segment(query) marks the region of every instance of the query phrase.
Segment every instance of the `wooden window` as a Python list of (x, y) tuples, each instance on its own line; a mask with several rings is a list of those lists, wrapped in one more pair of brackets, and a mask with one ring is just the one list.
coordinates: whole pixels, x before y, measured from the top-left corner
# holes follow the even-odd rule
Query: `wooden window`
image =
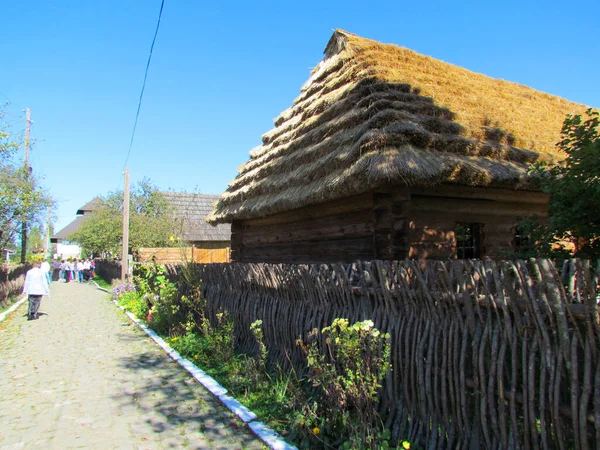
[(469, 259), (480, 258), (482, 255), (482, 232), (483, 224), (477, 223), (468, 223), (458, 222), (455, 227), (456, 249), (456, 254), (458, 259)]

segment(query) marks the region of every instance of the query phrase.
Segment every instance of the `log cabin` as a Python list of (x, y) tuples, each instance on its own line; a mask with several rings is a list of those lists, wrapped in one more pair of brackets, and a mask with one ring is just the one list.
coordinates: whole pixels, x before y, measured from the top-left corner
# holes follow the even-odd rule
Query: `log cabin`
[(366, 39), (337, 29), (326, 46), (325, 56), (311, 74), (292, 106), (275, 118), (273, 129), (262, 136), (262, 145), (250, 151), (250, 160), (240, 167), (237, 176), (221, 196), (207, 220), (211, 224), (232, 223), (231, 259), (235, 261), (285, 263), (351, 262), (358, 259), (451, 258), (481, 258), (499, 256), (523, 240), (515, 226), (519, 217), (536, 214), (543, 219), (547, 217), (547, 195), (537, 190), (527, 175), (530, 163), (561, 159), (556, 146), (565, 115), (583, 113), (587, 107), (525, 86), (476, 73), (397, 46)]

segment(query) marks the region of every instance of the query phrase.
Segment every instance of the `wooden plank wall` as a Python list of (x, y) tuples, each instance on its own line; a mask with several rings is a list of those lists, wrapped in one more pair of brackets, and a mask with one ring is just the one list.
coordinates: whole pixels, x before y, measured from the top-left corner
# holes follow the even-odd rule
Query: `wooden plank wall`
[(514, 228), (519, 216), (527, 216), (534, 213), (543, 219), (547, 218), (547, 195), (542, 193), (489, 188), (475, 188), (452, 186), (443, 186), (433, 189), (411, 189), (409, 233), (410, 245), (409, 258), (446, 259), (456, 257), (456, 244), (454, 229), (457, 222), (483, 223), (483, 256), (494, 257), (512, 247), (515, 232)]
[(368, 193), (344, 199), (273, 215), (266, 218), (232, 222), (232, 260), (247, 262), (277, 262), (296, 263), (350, 261), (358, 259), (372, 259), (374, 255), (374, 235), (375, 225), (373, 215), (373, 193)]
[(230, 261), (230, 253), (229, 242), (222, 242), (203, 242), (195, 243), (192, 247), (178, 248), (141, 248), (138, 252), (138, 261), (143, 262), (150, 261), (154, 257), (157, 263), (162, 264), (175, 264), (193, 260), (195, 263), (222, 263)]
[(177, 247), (173, 248), (139, 248), (137, 261), (144, 262), (150, 261), (154, 258), (158, 264), (175, 264), (191, 260), (192, 256), (192, 247)]

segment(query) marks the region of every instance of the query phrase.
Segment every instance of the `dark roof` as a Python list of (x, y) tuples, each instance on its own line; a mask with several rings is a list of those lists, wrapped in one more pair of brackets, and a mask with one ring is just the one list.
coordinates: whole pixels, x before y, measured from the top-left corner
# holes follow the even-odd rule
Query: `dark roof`
[(99, 198), (95, 198), (88, 202), (77, 210), (76, 215), (82, 215), (89, 212), (93, 211), (95, 209), (96, 205), (100, 200)]
[[(175, 216), (183, 218), (183, 239), (191, 242), (206, 241), (229, 241), (231, 237), (230, 224), (223, 224), (216, 226), (212, 226), (205, 222), (205, 217), (212, 211), (213, 207), (219, 196), (215, 195), (188, 193), (163, 192), (165, 199), (173, 208)], [(60, 240), (67, 240), (68, 236), (77, 230), (83, 221), (89, 217), (99, 199), (95, 198), (83, 206), (78, 210), (76, 219), (51, 237), (51, 242), (56, 243)]]
[(66, 226), (53, 236), (51, 238), (51, 243), (56, 243), (60, 240), (67, 240), (69, 236), (73, 233), (80, 227), (82, 223), (90, 217), (90, 215), (80, 215), (73, 221)]
[(183, 218), (183, 239), (191, 242), (204, 241), (229, 241), (231, 237), (231, 228), (229, 224), (221, 224), (217, 226), (212, 226), (205, 222), (206, 217), (213, 209), (214, 204), (220, 196), (216, 195), (189, 193), (163, 192), (165, 199), (173, 208), (176, 216)]

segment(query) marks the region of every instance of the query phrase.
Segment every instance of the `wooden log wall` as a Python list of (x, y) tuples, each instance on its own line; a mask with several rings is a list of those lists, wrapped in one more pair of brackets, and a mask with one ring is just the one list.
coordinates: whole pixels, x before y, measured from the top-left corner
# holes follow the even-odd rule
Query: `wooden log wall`
[(456, 259), (456, 242), (454, 232), (457, 222), (482, 223), (482, 256), (495, 257), (514, 245), (515, 226), (518, 217), (536, 214), (543, 220), (547, 217), (547, 195), (543, 193), (492, 188), (478, 188), (443, 185), (435, 188), (411, 188), (388, 186), (365, 194), (269, 216), (265, 218), (232, 222), (232, 260), (244, 262), (302, 263), (327, 262), (346, 262), (369, 259), (397, 260), (406, 258), (419, 259)]
[(495, 257), (514, 246), (515, 227), (517, 218), (537, 214), (543, 221), (547, 216), (547, 195), (543, 193), (492, 188), (477, 188), (445, 185), (440, 187), (425, 189), (411, 189), (409, 236), (410, 244), (409, 258), (422, 259), (456, 259), (456, 243), (454, 231), (457, 222), (476, 223), (483, 224), (482, 237), (482, 256)]
[(320, 261), (327, 262), (374, 258), (373, 240), (375, 225), (373, 215), (373, 193), (368, 193), (357, 196), (273, 215), (266, 218), (241, 221), (234, 221), (232, 225), (232, 260), (244, 262), (275, 262), (300, 263)]
[[(301, 374), (306, 372), (305, 362), (295, 340), (307, 337), (314, 328), (321, 329), (340, 316), (354, 322), (371, 318), (378, 329), (391, 335), (393, 368), (381, 393), (380, 410), (394, 436), (407, 439), (423, 448), (466, 449), (594, 449), (600, 447), (600, 329), (598, 301), (599, 269), (594, 269), (588, 261), (572, 260), (557, 268), (550, 260), (502, 261), (444, 261), (358, 262), (350, 265), (332, 264), (311, 265), (227, 264), (194, 266), (195, 278), (203, 280), (202, 289), (213, 321), (217, 312), (227, 310), (234, 321), (238, 346), (245, 351), (256, 352), (256, 343), (249, 329), (252, 322), (261, 318), (270, 357), (281, 364), (292, 363)], [(169, 274), (176, 280), (180, 269), (170, 265)]]

